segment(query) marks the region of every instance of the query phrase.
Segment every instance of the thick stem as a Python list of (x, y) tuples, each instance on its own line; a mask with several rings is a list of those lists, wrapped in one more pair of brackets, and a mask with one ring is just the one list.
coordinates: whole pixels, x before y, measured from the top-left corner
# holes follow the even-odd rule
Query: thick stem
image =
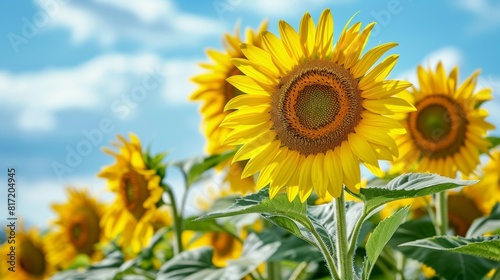
[(281, 280), (281, 263), (278, 261), (272, 261), (267, 263), (268, 277), (269, 280)]
[(341, 279), (338, 273), (336, 268), (335, 263), (326, 245), (321, 237), (312, 224), (305, 224), (303, 223), (304, 226), (309, 229), (317, 241), (320, 247), (320, 251), (321, 251), (329, 269), (332, 279), (339, 280)]
[(183, 251), (182, 238), (182, 233), (183, 229), (182, 220), (183, 222), (182, 216), (179, 216), (177, 207), (175, 197), (170, 186), (166, 185), (163, 185), (164, 188), (166, 192), (169, 197), (171, 205), (174, 218), (175, 239), (174, 248), (174, 252), (176, 255)]
[(342, 279), (351, 280), (353, 276), (352, 273), (353, 273), (352, 260), (349, 256), (348, 247), (349, 247), (348, 240), (347, 231), (345, 206), (344, 191), (342, 190), (340, 197), (335, 199), (335, 208), (336, 234), (336, 242), (338, 263), (339, 273)]
[(436, 216), (438, 224), (439, 231), (438, 234), (441, 235), (447, 235), (448, 227), (448, 199), (446, 191), (442, 191), (444, 192), (437, 193), (436, 196)]

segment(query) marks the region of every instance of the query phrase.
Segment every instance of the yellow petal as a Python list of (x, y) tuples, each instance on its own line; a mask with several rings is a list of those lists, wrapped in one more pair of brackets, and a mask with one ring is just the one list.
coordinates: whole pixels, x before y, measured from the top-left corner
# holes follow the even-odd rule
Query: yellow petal
[(355, 187), (360, 181), (360, 170), (359, 161), (351, 150), (348, 142), (344, 141), (341, 145), (340, 154), (344, 176), (344, 182), (347, 188), (353, 192), (357, 193), (360, 191)]
[(331, 196), (335, 197), (339, 197), (342, 190), (343, 184), (343, 177), (342, 164), (340, 158), (338, 154), (340, 149), (336, 148), (335, 151), (328, 150), (325, 156), (325, 170), (330, 182), (328, 191)]
[(352, 71), (354, 78), (358, 78), (364, 75), (374, 64), (382, 55), (390, 49), (398, 45), (397, 43), (385, 43), (374, 48), (370, 50), (353, 66)]
[(378, 161), (377, 157), (375, 153), (367, 141), (362, 137), (355, 133), (350, 133), (348, 136), (348, 142), (351, 149), (358, 158), (365, 162), (378, 167)]
[(315, 28), (314, 23), (309, 13), (305, 13), (301, 20), (300, 25), (300, 40), (303, 52), (307, 58), (311, 58), (314, 54), (315, 40), (316, 32)]
[(243, 75), (234, 75), (226, 79), (227, 83), (228, 82), (239, 90), (248, 94), (255, 95), (269, 96), (272, 91), (272, 87), (267, 86), (247, 76)]
[(264, 44), (271, 54), (273, 60), (276, 65), (280, 70), (280, 74), (284, 74), (295, 66), (291, 59), (287, 56), (287, 52), (281, 40), (271, 33), (267, 31), (262, 33), (263, 39)]
[(278, 69), (274, 64), (270, 54), (260, 48), (250, 44), (241, 43), (243, 44), (240, 44), (240, 48), (243, 53), (248, 60), (264, 65), (268, 68), (273, 72), (277, 73), (279, 71)]
[(367, 90), (373, 87), (377, 83), (385, 79), (392, 70), (396, 63), (398, 59), (399, 55), (390, 55), (382, 62), (371, 70), (367, 75), (362, 78), (359, 84), (359, 88), (362, 90)]
[(283, 43), (290, 57), (291, 57), (296, 61), (301, 61), (303, 55), (301, 49), (300, 40), (299, 36), (293, 28), (288, 23), (284, 21), (280, 21), (279, 24), (280, 35), (283, 41)]
[(322, 13), (319, 20), (318, 25), (316, 32), (315, 45), (318, 49), (317, 52), (320, 54), (320, 58), (326, 58), (331, 54), (333, 45), (333, 36), (334, 32), (333, 23), (333, 18), (330, 9), (325, 9)]

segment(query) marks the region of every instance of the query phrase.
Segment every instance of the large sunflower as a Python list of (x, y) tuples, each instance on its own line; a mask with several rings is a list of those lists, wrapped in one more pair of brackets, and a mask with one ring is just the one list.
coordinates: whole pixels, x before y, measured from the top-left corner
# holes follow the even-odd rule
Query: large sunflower
[[(0, 279), (9, 280), (39, 280), (48, 278), (54, 271), (54, 267), (49, 260), (47, 255), (47, 251), (37, 230), (33, 229), (26, 231), (22, 226), (18, 229), (16, 229), (15, 243), (4, 243), (0, 249), (2, 260), (0, 266)], [(11, 254), (11, 246), (15, 246), (15, 256), (14, 267), (15, 273), (7, 269), (12, 265), (8, 262), (10, 259), (9, 254)]]
[(488, 114), (486, 110), (479, 108), (482, 102), (491, 99), (491, 89), (484, 89), (476, 93), (475, 90), (479, 71), (475, 72), (459, 86), (458, 81), (458, 67), (454, 67), (447, 77), (443, 64), (439, 62), (435, 72), (430, 69), (424, 70), (420, 65), (417, 70), (420, 89), (414, 87), (406, 93), (408, 98), (418, 110), (407, 114), (402, 122), (409, 133), (398, 136), (396, 140), (400, 149), (400, 158), (394, 167), (404, 172), (413, 171), (438, 173), (444, 176), (455, 177), (458, 171), (467, 176), (471, 174), (479, 163), (479, 154), (488, 150), (489, 142), (484, 139), (487, 131), (495, 127), (485, 120)]
[[(221, 122), (228, 113), (223, 110), (229, 100), (238, 95), (243, 93), (225, 80), (234, 75), (243, 74), (240, 70), (232, 64), (231, 58), (245, 58), (244, 53), (240, 50), (239, 45), (242, 41), (238, 27), (234, 36), (226, 34), (223, 42), (225, 46), (225, 51), (219, 51), (211, 49), (207, 51), (207, 55), (213, 60), (213, 63), (205, 63), (199, 64), (208, 71), (191, 79), (200, 87), (189, 98), (193, 100), (202, 102), (201, 113), (203, 118), (202, 125), (204, 133), (207, 139), (207, 150), (209, 154), (216, 154), (235, 149), (234, 147), (221, 144), (231, 130), (220, 126)], [(242, 194), (246, 194), (255, 191), (255, 183), (252, 177), (242, 179), (241, 176), (244, 163), (237, 163), (231, 164), (231, 159), (218, 166), (219, 170), (229, 166), (224, 181), (228, 183), (233, 190)], [(261, 47), (263, 38), (259, 35), (267, 28), (267, 23), (265, 20), (256, 32), (248, 28), (245, 42)]]
[(380, 174), (378, 159), (391, 160), (398, 156), (398, 149), (392, 137), (392, 133), (404, 133), (402, 126), (390, 116), (400, 112), (407, 112), (414, 109), (407, 101), (393, 96), (410, 86), (408, 82), (385, 79), (396, 63), (398, 55), (391, 55), (378, 65), (373, 66), (383, 54), (398, 44), (389, 43), (378, 46), (361, 55), (374, 24), (370, 24), (361, 31), (361, 22), (345, 27), (333, 48), (333, 20), (330, 10), (326, 9), (321, 15), (316, 29), (308, 12), (303, 16), (298, 34), (288, 23), (281, 21), (279, 25), (281, 39), (268, 32), (262, 33), (264, 49), (250, 44), (241, 44), (240, 47), (247, 59), (232, 59), (233, 63), (246, 75), (233, 76), (227, 79), (233, 86), (246, 93), (235, 97), (225, 106), (226, 110), (237, 110), (227, 115), (221, 126), (232, 129), (224, 143), (234, 145), (243, 145), (234, 156), (235, 161), (248, 160), (242, 175), (247, 177), (260, 171), (257, 183), (258, 189), (270, 184), (270, 196), (274, 197), (285, 186), (289, 199), (293, 200), (298, 195), (304, 202), (314, 188), (320, 197), (339, 197), (344, 184), (353, 192), (359, 192), (360, 172), (359, 162), (363, 162), (373, 172)]
[(118, 134), (120, 142), (115, 144), (119, 149), (119, 153), (105, 148), (105, 152), (116, 158), (116, 163), (103, 169), (99, 176), (107, 179), (110, 190), (116, 193), (116, 198), (114, 202), (106, 211), (101, 221), (104, 231), (105, 236), (110, 239), (118, 238), (117, 241), (119, 245), (130, 249), (132, 253), (138, 253), (143, 246), (147, 245), (154, 232), (154, 227), (152, 221), (157, 210), (156, 204), (161, 198), (163, 190), (160, 186), (161, 179), (155, 170), (147, 166), (144, 159), (140, 141), (134, 134), (130, 133), (130, 142)]
[(91, 261), (98, 261), (103, 255), (97, 250), (96, 246), (102, 239), (102, 230), (100, 226), (100, 222), (104, 209), (104, 204), (99, 203), (85, 190), (80, 190), (69, 188), (67, 190), (69, 197), (68, 201), (63, 204), (53, 204), (52, 207), (58, 216), (55, 222), (56, 229), (48, 234), (45, 239), (48, 252), (48, 256), (53, 264), (58, 267), (64, 269), (69, 265), (78, 254), (85, 254), (91, 257)]

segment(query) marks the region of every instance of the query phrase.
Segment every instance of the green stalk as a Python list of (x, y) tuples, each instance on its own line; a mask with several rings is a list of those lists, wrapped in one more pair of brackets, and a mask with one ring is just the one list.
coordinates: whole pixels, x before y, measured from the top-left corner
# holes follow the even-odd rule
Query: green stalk
[(272, 261), (267, 263), (267, 267), (268, 277), (269, 280), (281, 280), (281, 263), (278, 261)]
[(182, 216), (179, 215), (176, 203), (175, 197), (170, 186), (162, 183), (162, 185), (170, 199), (170, 201), (172, 208), (174, 221), (175, 239), (176, 243), (174, 243), (174, 250), (175, 256), (183, 251), (182, 238), (182, 233), (183, 227), (182, 223), (183, 221)]
[(448, 192), (444, 191), (436, 194), (436, 217), (438, 225), (439, 230), (438, 234), (441, 235), (447, 235), (448, 225), (448, 200), (447, 193)]
[(335, 263), (326, 245), (321, 237), (314, 227), (309, 221), (307, 224), (303, 223), (301, 224), (304, 226), (311, 232), (317, 241), (321, 251), (329, 269), (332, 279), (339, 280), (341, 279), (338, 273), (336, 268)]
[(352, 260), (349, 255), (348, 246), (349, 248), (347, 232), (345, 205), (344, 193), (343, 189), (339, 198), (336, 198), (334, 203), (336, 208), (334, 212), (335, 216), (336, 226), (336, 242), (339, 273), (342, 278), (346, 280), (351, 280), (353, 276), (352, 274), (353, 270), (352, 264)]

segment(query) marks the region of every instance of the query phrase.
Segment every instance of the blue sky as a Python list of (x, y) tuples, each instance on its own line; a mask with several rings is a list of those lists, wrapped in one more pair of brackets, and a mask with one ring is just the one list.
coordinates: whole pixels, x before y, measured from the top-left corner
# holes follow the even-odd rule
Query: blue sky
[[(198, 104), (189, 103), (186, 98), (195, 88), (188, 78), (201, 71), (196, 64), (207, 60), (204, 53), (208, 47), (220, 49), (223, 32), (233, 32), (235, 23), (256, 28), (264, 18), (269, 19), (269, 30), (276, 33), (278, 21), (282, 18), (296, 28), (304, 11), (309, 11), (316, 21), (323, 8), (330, 7), (334, 16), (336, 38), (349, 18), (359, 11), (354, 21), (378, 22), (367, 47), (391, 41), (400, 43), (393, 51), (401, 55), (391, 77), (415, 79), (414, 70), (417, 64), (434, 65), (438, 59), (443, 60), (448, 71), (455, 65), (459, 65), (461, 81), (479, 67), (483, 70), (479, 83), (480, 87), (493, 87), (497, 99), (486, 106), (490, 111), (490, 121), (500, 128), (500, 74), (498, 50), (500, 46), (500, 3), (491, 0), (425, 1), (397, 0), (381, 1), (313, 0), (261, 0), (253, 1), (239, 0), (181, 1), (165, 0), (131, 1), (109, 0), (36, 0), (32, 1), (1, 1), (0, 6), (0, 132), (0, 180), (5, 181), (8, 166), (18, 169), (18, 212), (28, 223), (43, 226), (54, 216), (49, 207), (50, 202), (64, 201), (64, 186), (88, 187), (96, 194), (106, 197), (103, 180), (97, 178), (96, 174), (102, 166), (112, 163), (113, 159), (100, 152), (100, 146), (109, 145), (117, 133), (135, 132), (146, 146), (150, 143), (153, 151), (170, 151), (170, 159), (176, 160), (203, 154), (204, 141), (199, 129)], [(83, 155), (79, 160), (71, 156), (79, 148)], [(167, 179), (176, 184), (180, 181), (174, 173)], [(6, 199), (6, 190), (0, 193), (1, 205)], [(4, 217), (6, 210), (0, 209), (0, 217)], [(53, 169), (65, 165), (67, 169)]]

